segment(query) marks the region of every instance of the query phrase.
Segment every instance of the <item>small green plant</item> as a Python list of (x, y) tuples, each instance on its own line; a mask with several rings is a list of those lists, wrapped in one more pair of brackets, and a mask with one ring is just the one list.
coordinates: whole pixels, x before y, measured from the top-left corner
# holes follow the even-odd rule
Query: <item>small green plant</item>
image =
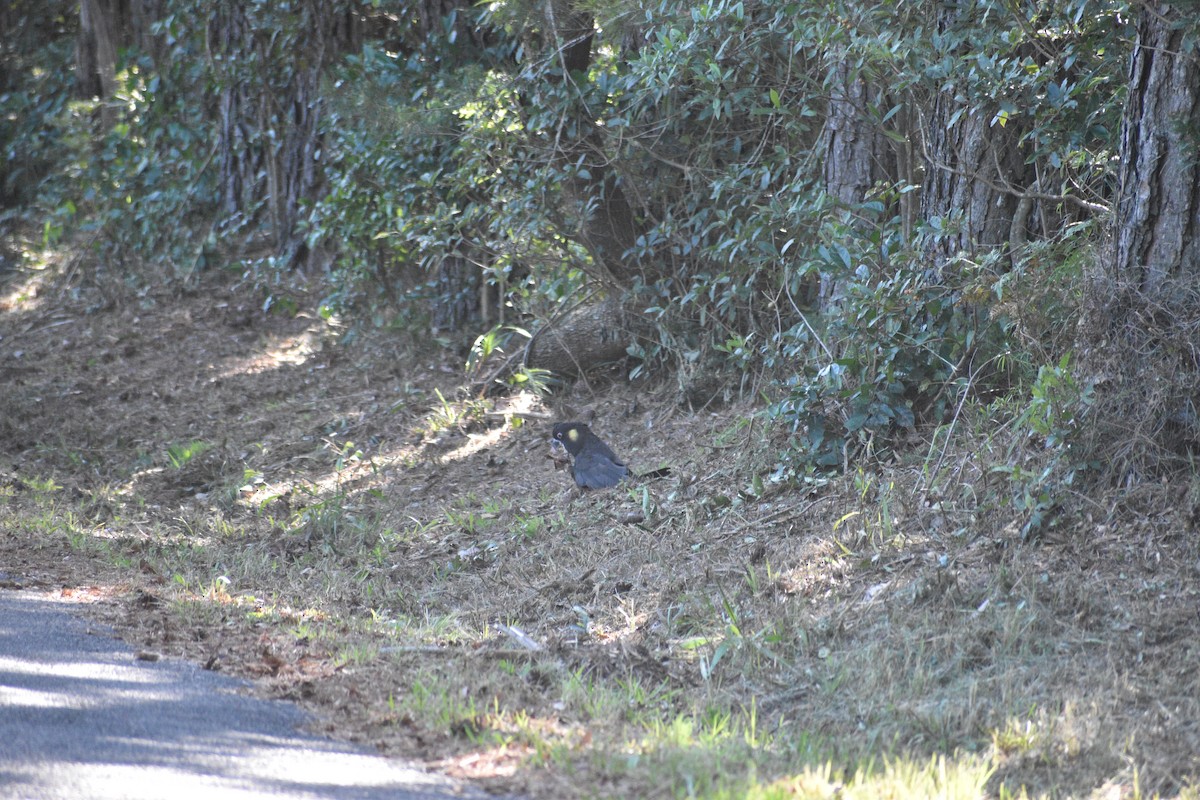
[(487, 408), (485, 402), (481, 400), (471, 400), (461, 403), (453, 403), (446, 398), (439, 389), (435, 388), (434, 392), (438, 400), (439, 405), (430, 414), (427, 421), (430, 433), (436, 434), (442, 431), (460, 427), (472, 421), (481, 420)]
[(476, 535), (484, 528), (489, 526), (495, 517), (472, 509), (462, 510), (447, 507), (445, 512), (449, 526), (469, 535)]
[(361, 666), (369, 663), (377, 657), (379, 651), (377, 646), (360, 643), (355, 643), (346, 646), (335, 655), (333, 660), (338, 667), (351, 666)]
[(467, 375), (478, 375), (485, 364), (495, 355), (504, 355), (514, 337), (520, 337), (527, 341), (531, 336), (529, 332), (520, 327), (504, 325), (497, 325), (477, 337), (470, 348), (465, 367)]
[(521, 538), (528, 539), (533, 539), (544, 533), (547, 529), (547, 524), (543, 516), (533, 516), (523, 517), (518, 518), (515, 527), (516, 531)]
[(172, 467), (177, 470), (182, 468), (191, 461), (211, 449), (213, 445), (199, 440), (195, 440), (182, 444), (173, 444), (168, 447), (167, 454), (168, 461)]
[(1056, 364), (1041, 366), (1031, 389), (1030, 404), (1017, 420), (1018, 427), (1026, 427), (1032, 434), (1041, 438), (1047, 448), (1069, 448), (1079, 430), (1080, 418), (1092, 400), (1090, 389), (1080, 387), (1070, 368), (1071, 352), (1066, 352)]
[(60, 491), (63, 487), (55, 481), (53, 477), (43, 478), (32, 477), (28, 478), (22, 477), (18, 479), (30, 489), (39, 494), (51, 494)]
[[(1056, 522), (1062, 492), (1074, 483), (1077, 473), (1090, 465), (1075, 462), (1072, 449), (1080, 432), (1081, 420), (1091, 402), (1091, 388), (1080, 386), (1072, 373), (1070, 365), (1071, 354), (1067, 352), (1054, 364), (1041, 366), (1030, 390), (1030, 402), (1014, 423), (1019, 434), (1015, 439), (1008, 463), (993, 467), (991, 472), (1006, 475), (1010, 483), (1012, 506), (1025, 516), (1021, 531), (1023, 539), (1030, 537)], [(1022, 461), (1016, 458), (1016, 448), (1023, 447), (1031, 437), (1042, 445), (1041, 453), (1035, 459)]]
[(340, 493), (316, 502), (297, 512), (293, 517), (289, 526), (290, 532), (300, 536), (308, 543), (319, 542), (332, 550), (340, 537), (340, 533), (350, 521), (350, 517), (345, 508), (346, 497)]
[(436, 729), (463, 735), (472, 741), (482, 733), (486, 720), (485, 715), (481, 713), (474, 697), (453, 690), (446, 680), (433, 676), (427, 676), (414, 681), (407, 697), (397, 704), (405, 707), (417, 718)]
[[(539, 396), (545, 396), (551, 393), (554, 388), (560, 381), (548, 370), (539, 368), (529, 367), (522, 365), (516, 369), (510, 377), (508, 382), (513, 388), (525, 390)], [(514, 422), (519, 423), (521, 418), (516, 418)]]
[(349, 466), (359, 463), (362, 459), (364, 455), (363, 451), (353, 442), (348, 440), (340, 445), (331, 439), (326, 442), (332, 450), (336, 453), (334, 465), (335, 470), (340, 472)]
[(1042, 736), (1035, 723), (1031, 720), (1020, 720), (1013, 718), (1006, 721), (1005, 726), (992, 730), (992, 744), (996, 751), (1006, 756), (1013, 755), (1022, 755), (1033, 751), (1039, 746)]

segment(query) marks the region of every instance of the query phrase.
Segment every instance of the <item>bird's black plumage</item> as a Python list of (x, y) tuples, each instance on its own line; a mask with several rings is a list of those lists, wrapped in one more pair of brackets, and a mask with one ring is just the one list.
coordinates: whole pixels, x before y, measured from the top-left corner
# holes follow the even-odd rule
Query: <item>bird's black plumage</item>
[(596, 489), (612, 487), (631, 474), (627, 465), (601, 440), (593, 433), (587, 425), (579, 422), (563, 422), (555, 425), (553, 429), (552, 449), (560, 444), (573, 459), (571, 470), (577, 486), (583, 489)]

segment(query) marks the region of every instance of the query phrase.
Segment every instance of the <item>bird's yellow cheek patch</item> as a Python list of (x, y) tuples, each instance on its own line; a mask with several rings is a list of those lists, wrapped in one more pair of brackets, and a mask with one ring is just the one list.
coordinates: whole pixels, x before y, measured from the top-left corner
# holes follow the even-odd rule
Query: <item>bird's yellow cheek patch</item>
[(579, 437), (579, 432), (575, 429), (571, 429), (568, 433), (568, 438), (573, 442), (577, 441)]

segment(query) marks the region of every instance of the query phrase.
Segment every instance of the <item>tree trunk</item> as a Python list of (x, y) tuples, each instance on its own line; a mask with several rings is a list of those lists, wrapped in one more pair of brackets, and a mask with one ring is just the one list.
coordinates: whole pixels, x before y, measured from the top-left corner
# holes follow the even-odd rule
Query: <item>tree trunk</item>
[[(959, 100), (953, 91), (937, 91), (925, 128), (925, 175), (921, 196), (921, 216), (931, 230), (923, 247), (931, 270), (939, 275), (942, 268), (962, 254), (974, 258), (981, 252), (1027, 240), (1032, 205), (1021, 201), (1019, 194), (1033, 186), (1037, 178), (1032, 165), (1026, 163), (1020, 142), (1023, 131), (1018, 121), (996, 119), (993, 112), (982, 111), (969, 100)], [(959, 25), (959, 14), (964, 13), (956, 7), (941, 11), (938, 32), (945, 33)]]
[(80, 4), (80, 32), (76, 52), (77, 74), (77, 90), (80, 96), (87, 99), (96, 98), (100, 100), (101, 119), (104, 132), (110, 130), (117, 120), (108, 102), (116, 92), (117, 31), (125, 26), (119, 16), (119, 3), (114, 0), (83, 0)]
[(570, 175), (562, 183), (563, 208), (558, 209), (562, 232), (586, 248), (596, 269), (591, 275), (609, 286), (607, 298), (581, 306), (543, 327), (527, 347), (525, 363), (528, 368), (544, 369), (564, 378), (576, 378), (595, 365), (623, 358), (634, 339), (635, 316), (622, 308), (622, 292), (639, 273), (638, 265), (630, 263), (624, 255), (634, 246), (639, 232), (637, 218), (606, 149), (606, 132), (595, 124), (596, 110), (587, 107), (583, 86), (592, 61), (592, 48), (596, 33), (593, 15), (576, 0), (544, 0), (547, 58), (546, 80), (570, 95), (569, 109), (560, 120), (543, 158)]
[(1103, 475), (1123, 484), (1144, 480), (1171, 468), (1186, 468), (1200, 453), (1200, 235), (1200, 163), (1197, 159), (1200, 125), (1200, 68), (1194, 38), (1200, 30), (1193, 12), (1177, 10), (1170, 3), (1149, 2), (1141, 6), (1137, 26), (1137, 42), (1132, 55), (1120, 147), (1121, 177), (1112, 260), (1095, 274), (1088, 290), (1079, 346), (1082, 376), (1093, 386), (1090, 417), (1080, 429), (1081, 456), (1103, 466)]
[[(568, 208), (563, 209), (568, 234), (584, 245), (603, 274), (624, 285), (638, 272), (633, 265), (627, 264), (623, 255), (634, 246), (639, 232), (636, 216), (606, 151), (603, 131), (595, 126), (596, 111), (579, 102), (574, 110), (573, 119), (563, 120), (563, 129), (575, 131), (574, 137), (562, 136), (555, 142), (559, 150), (548, 155), (559, 165), (567, 169), (582, 168), (563, 187)], [(546, 23), (561, 73), (557, 78), (565, 88), (585, 79), (591, 62), (591, 50), (595, 34), (594, 17), (571, 0), (545, 0)]]
[[(836, 88), (830, 99), (820, 142), (824, 168), (824, 184), (827, 191), (848, 214), (860, 218), (853, 224), (870, 225), (876, 220), (862, 219), (862, 204), (870, 200), (872, 191), (882, 183), (893, 185), (898, 179), (896, 164), (891, 145), (877, 121), (879, 115), (870, 113), (881, 106), (883, 93), (878, 87), (872, 85), (846, 60), (836, 66), (832, 84)], [(822, 274), (819, 295), (820, 306), (824, 309), (836, 302), (842, 294), (842, 274)]]
[(275, 252), (286, 265), (301, 265), (309, 254), (297, 229), (303, 207), (318, 196), (323, 175), (319, 165), (320, 125), (325, 106), (318, 87), (327, 62), (334, 54), (359, 43), (358, 29), (345, 5), (334, 0), (305, 0), (290, 10), (242, 4), (222, 4), (209, 23), (208, 44), (222, 87), (217, 103), (221, 206), (226, 217), (264, 222)]
[(895, 162), (887, 139), (871, 115), (871, 109), (882, 106), (882, 92), (853, 70), (849, 63), (843, 62), (837, 66), (833, 84), (837, 88), (829, 102), (821, 143), (824, 156), (824, 182), (827, 189), (844, 207), (853, 208), (869, 199), (869, 194), (879, 181), (895, 181)]
[(1200, 65), (1194, 41), (1189, 48), (1185, 29), (1177, 24), (1182, 16), (1167, 3), (1149, 3), (1141, 9), (1138, 27), (1138, 41), (1131, 61), (1128, 98), (1123, 121), (1120, 151), (1120, 195), (1118, 199), (1115, 260), (1116, 273), (1136, 283), (1139, 289), (1152, 297), (1160, 295), (1172, 277), (1194, 280), (1200, 278), (1200, 144)]
[[(921, 215), (934, 231), (926, 240), (925, 251), (933, 268), (938, 270), (963, 253), (974, 258), (979, 252), (1003, 246), (1011, 241), (1024, 241), (1028, 236), (1030, 206), (1021, 203), (1017, 193), (1032, 186), (1035, 179), (1030, 166), (1025, 164), (1019, 145), (1020, 132), (1012, 121), (1006, 126), (991, 124), (989, 115), (978, 111), (962, 111), (952, 97), (940, 93), (935, 102), (927, 130), (927, 155), (926, 176), (922, 190)], [(955, 113), (961, 113), (956, 122), (950, 121)]]
[(637, 318), (623, 309), (619, 301), (611, 299), (582, 306), (549, 323), (539, 331), (529, 343), (525, 356), (525, 366), (534, 369), (546, 369), (558, 376), (573, 378), (602, 363), (616, 361), (625, 357), (628, 347), (636, 338)]

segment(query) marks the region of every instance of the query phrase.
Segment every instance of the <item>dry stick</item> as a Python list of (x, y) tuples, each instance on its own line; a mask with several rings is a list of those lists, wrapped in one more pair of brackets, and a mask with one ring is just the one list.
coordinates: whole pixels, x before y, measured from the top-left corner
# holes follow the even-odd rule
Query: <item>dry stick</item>
[(809, 510), (817, 504), (826, 500), (826, 495), (814, 499), (808, 503), (798, 508), (790, 507), (781, 508), (753, 520), (748, 520), (721, 534), (719, 538), (725, 539), (738, 534), (753, 527), (760, 526), (773, 522), (794, 512), (797, 515)]
[(488, 418), (498, 419), (502, 419), (510, 417), (540, 421), (548, 421), (554, 418), (552, 415), (547, 413), (526, 411), (485, 411), (484, 416)]
[(828, 358), (833, 359), (832, 353), (808, 321), (806, 316), (800, 309), (794, 299), (789, 288), (786, 293), (790, 303), (806, 328), (825, 353)]
[(74, 318), (69, 318), (56, 321), (34, 329), (31, 327), (25, 330), (10, 335), (10, 340), (27, 336), (45, 331), (53, 328), (72, 323), (78, 321)]
[(982, 172), (966, 170), (942, 163), (926, 153), (922, 156), (931, 166), (943, 171), (975, 180), (998, 192), (1019, 198), (1059, 203), (1070, 203), (1096, 214), (1107, 214), (1112, 211), (1111, 207), (1103, 204), (1090, 202), (1074, 195), (1058, 195), (1034, 191), (1021, 190), (1005, 181), (999, 182), (987, 178)]
[[(968, 375), (968, 381), (967, 385), (963, 387), (960, 398), (946, 435), (946, 442), (938, 461), (933, 470), (929, 473), (931, 479), (935, 478), (946, 458), (948, 453), (952, 436), (958, 421), (970, 388), (983, 365)], [(915, 497), (919, 490), (924, 491), (919, 482), (915, 487), (911, 496)], [(943, 390), (948, 384), (948, 382), (943, 384)], [(993, 359), (989, 359), (985, 364), (990, 363)]]
[(544, 646), (529, 636), (523, 631), (515, 626), (503, 625), (499, 625), (498, 629), (527, 651), (536, 652), (544, 651)]
[(530, 655), (535, 652), (543, 652), (542, 650), (532, 651), (526, 648), (519, 649), (511, 648), (482, 648), (470, 651), (456, 647), (445, 647), (434, 645), (414, 645), (410, 646), (389, 646), (379, 648), (379, 652), (385, 654), (410, 654), (455, 656), (464, 655), (475, 655), (493, 658), (513, 658)]

